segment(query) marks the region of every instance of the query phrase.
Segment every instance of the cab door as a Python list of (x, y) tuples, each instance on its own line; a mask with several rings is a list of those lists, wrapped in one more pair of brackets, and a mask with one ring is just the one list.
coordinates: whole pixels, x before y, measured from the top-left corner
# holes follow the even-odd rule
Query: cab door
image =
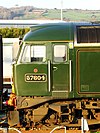
[(52, 67), (53, 71), (52, 69), (53, 73), (53, 79), (52, 88), (53, 92), (52, 90), (52, 95), (55, 97), (68, 97), (69, 83), (69, 67), (68, 52), (68, 44), (64, 43), (57, 43), (53, 45), (53, 69)]
[(26, 46), (22, 48), (22, 52), (20, 56), (19, 61), (16, 65), (15, 63), (15, 71), (14, 75), (15, 79), (15, 87), (17, 95), (22, 96), (41, 96), (48, 95), (47, 84), (47, 77), (48, 79), (47, 72), (48, 71), (47, 69), (46, 52), (46, 46), (42, 44), (43, 45), (37, 44), (38, 45), (27, 44), (28, 45), (24, 45)]

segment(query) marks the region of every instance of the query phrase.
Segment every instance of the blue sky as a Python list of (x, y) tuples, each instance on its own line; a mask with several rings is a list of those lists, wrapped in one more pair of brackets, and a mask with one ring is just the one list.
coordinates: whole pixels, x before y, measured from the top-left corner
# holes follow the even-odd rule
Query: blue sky
[(32, 6), (42, 8), (61, 8), (61, 1), (63, 1), (63, 8), (67, 8), (76, 9), (74, 8), (81, 9), (89, 9), (96, 10), (100, 9), (100, 0), (0, 0), (0, 6), (7, 7), (7, 8), (14, 7), (17, 5), (20, 6)]

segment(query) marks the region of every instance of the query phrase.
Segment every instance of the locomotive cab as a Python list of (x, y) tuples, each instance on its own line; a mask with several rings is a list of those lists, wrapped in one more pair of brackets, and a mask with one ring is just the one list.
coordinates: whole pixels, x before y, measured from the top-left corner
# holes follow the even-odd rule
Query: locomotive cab
[[(100, 62), (99, 58), (100, 54), (100, 36), (99, 38), (100, 30), (100, 25), (95, 25), (88, 23), (83, 24), (83, 23), (78, 24), (70, 23), (57, 23), (55, 24), (45, 24), (33, 26), (29, 32), (24, 36), (22, 45), (20, 46), (16, 62), (13, 65), (13, 80), (15, 93), (17, 101), (17, 110), (18, 108), (17, 115), (19, 112), (19, 119), (20, 123), (29, 126), (36, 125), (36, 121), (39, 125), (48, 123), (49, 126), (54, 125), (66, 123), (67, 126), (71, 127), (76, 126), (80, 126), (80, 120), (82, 116), (87, 119), (89, 124), (95, 124), (95, 123), (100, 125), (100, 89), (99, 91), (100, 83), (99, 77), (100, 73)], [(11, 122), (15, 120), (10, 120)]]
[(51, 95), (54, 97), (68, 97), (69, 85), (69, 60), (68, 53), (69, 49), (68, 47), (68, 43), (58, 42), (47, 42), (42, 44), (38, 42), (38, 43), (33, 44), (27, 43), (23, 45), (23, 49), (24, 49), (20, 55), (18, 62), (15, 66), (15, 82), (16, 80), (15, 87), (17, 83), (18, 90), (17, 91), (17, 95), (21, 95), (25, 96), (29, 95), (30, 96), (42, 96)]
[[(34, 27), (37, 29), (32, 28), (30, 33), (24, 37), (24, 42), (21, 49), (19, 57), (16, 64), (14, 64), (14, 81), (15, 91), (17, 95), (22, 96), (50, 96), (58, 98), (68, 98), (68, 92), (71, 91), (71, 80), (72, 82), (71, 75), (71, 60), (69, 60), (69, 43), (72, 43), (73, 35), (71, 35), (72, 29), (70, 24), (68, 28), (70, 29), (70, 34), (66, 32), (68, 32), (65, 28), (66, 25), (63, 25), (62, 30), (64, 31), (62, 31), (64, 35), (65, 36), (61, 37), (61, 32), (57, 31), (56, 30), (58, 26), (59, 30), (61, 30), (60, 26), (60, 24), (54, 26), (52, 28), (56, 28), (54, 30), (59, 37), (55, 39), (55, 35), (53, 35), (51, 31), (51, 27), (53, 25), (48, 25), (42, 29), (41, 28), (40, 30), (38, 26)], [(46, 32), (51, 32), (50, 35), (50, 39), (46, 38)], [(34, 30), (37, 31), (37, 36), (32, 35), (30, 35), (34, 33)], [(66, 35), (67, 33), (68, 35), (68, 40), (64, 39)], [(43, 32), (40, 36), (38, 34), (40, 31)], [(31, 41), (30, 39), (35, 39)], [(48, 40), (43, 40), (46, 39)]]

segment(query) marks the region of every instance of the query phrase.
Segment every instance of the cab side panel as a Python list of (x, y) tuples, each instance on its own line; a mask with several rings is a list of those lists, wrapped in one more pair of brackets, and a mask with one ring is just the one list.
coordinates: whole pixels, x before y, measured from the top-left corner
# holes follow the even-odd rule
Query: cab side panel
[[(24, 96), (38, 96), (47, 95), (48, 90), (46, 89), (48, 88), (47, 85), (47, 64), (29, 64), (25, 63), (27, 64), (20, 64), (15, 66), (15, 86), (17, 95)], [(38, 70), (38, 72), (34, 72), (34, 70)]]
[(97, 95), (100, 94), (99, 87), (100, 89), (100, 79), (99, 81), (100, 73), (100, 48), (78, 48), (76, 51), (76, 88), (79, 95), (84, 95), (86, 98), (86, 96), (95, 95), (93, 94)]

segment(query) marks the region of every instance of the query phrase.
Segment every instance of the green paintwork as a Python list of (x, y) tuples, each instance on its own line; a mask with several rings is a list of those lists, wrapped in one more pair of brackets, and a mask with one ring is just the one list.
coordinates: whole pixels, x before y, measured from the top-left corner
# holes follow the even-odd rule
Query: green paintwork
[(34, 73), (34, 69), (38, 69), (38, 72), (36, 74), (46, 74), (47, 76), (47, 64), (29, 64), (25, 63), (27, 64), (20, 64), (15, 66), (15, 86), (17, 95), (21, 95), (26, 96), (26, 95), (31, 96), (47, 95), (48, 94), (48, 90), (46, 89), (48, 89), (47, 84), (48, 79), (44, 82), (43, 82), (39, 81), (41, 82), (35, 81), (37, 82), (26, 82), (25, 79), (25, 74), (29, 73), (34, 74), (36, 73)]
[(54, 67), (58, 70), (53, 70), (53, 82), (52, 80), (53, 84), (52, 91), (55, 91), (53, 93), (54, 97), (66, 97), (68, 95), (69, 87), (69, 63), (65, 63), (63, 64), (53, 64), (53, 68)]
[(77, 88), (79, 93), (100, 93), (100, 89), (99, 91), (100, 85), (100, 48), (81, 48), (77, 50), (77, 61), (78, 63), (77, 68), (78, 66), (77, 71), (78, 69), (77, 74), (78, 78), (77, 82), (78, 80)]
[(65, 64), (53, 64), (53, 66), (57, 68), (57, 70), (53, 70), (53, 91), (59, 91), (57, 90), (62, 91), (68, 91), (69, 85), (69, 62), (68, 64), (64, 63)]
[[(75, 46), (76, 41), (75, 43), (74, 41), (76, 38), (76, 31), (78, 24), (66, 23), (58, 23), (56, 24), (44, 24), (35, 26), (31, 28), (30, 32), (28, 32), (25, 36), (23, 40), (25, 45), (45, 45), (46, 47), (46, 61), (44, 62), (24, 63), (16, 61), (16, 62), (13, 66), (13, 70), (15, 91), (17, 95), (22, 96), (50, 96), (56, 98), (64, 98), (95, 97), (100, 97), (100, 88), (99, 90), (100, 84), (100, 44), (96, 45), (94, 43), (93, 47), (90, 43), (85, 44), (85, 47), (83, 44)], [(53, 55), (53, 46), (58, 44), (61, 45), (65, 44), (68, 48), (67, 51), (68, 57), (67, 61), (63, 62), (54, 62)], [(35, 74), (33, 71), (36, 67), (38, 70), (37, 74), (43, 74), (47, 75), (47, 81), (43, 82), (26, 82), (25, 79), (25, 75), (26, 73), (30, 73)], [(92, 26), (92, 24), (79, 24), (79, 26), (83, 25)], [(20, 47), (20, 49), (19, 53), (20, 54), (21, 50), (23, 50), (23, 47)], [(51, 65), (48, 67), (48, 61)], [(48, 72), (48, 68), (50, 71), (50, 73)], [(19, 54), (18, 58), (20, 57), (20, 55)], [(50, 79), (49, 81), (49, 77), (50, 75)], [(89, 44), (89, 46), (86, 45)], [(56, 70), (54, 69), (57, 68)]]
[(64, 41), (69, 41), (73, 40), (74, 32), (73, 28), (73, 24), (71, 23), (68, 24), (64, 23), (60, 23), (56, 24), (44, 24), (37, 26), (31, 27), (31, 29), (29, 33), (25, 35), (24, 39), (23, 40), (27, 42), (28, 40), (28, 42), (31, 41), (59, 41), (57, 40)]

